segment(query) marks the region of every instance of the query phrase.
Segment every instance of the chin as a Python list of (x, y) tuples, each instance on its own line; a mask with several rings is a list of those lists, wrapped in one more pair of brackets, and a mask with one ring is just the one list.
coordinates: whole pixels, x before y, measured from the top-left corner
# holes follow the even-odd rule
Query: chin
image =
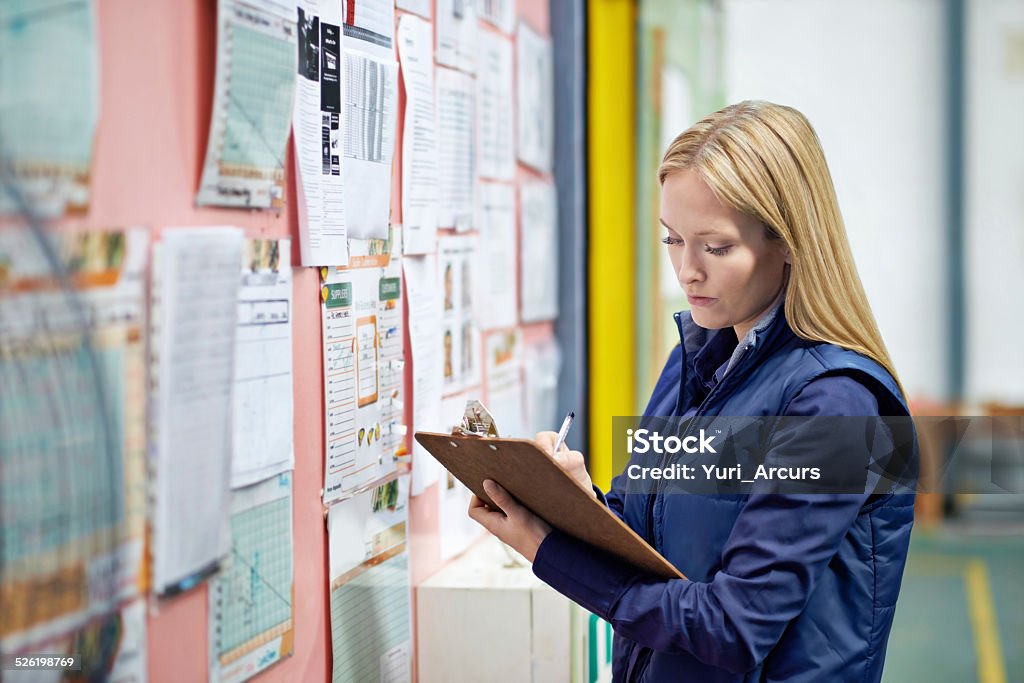
[(729, 322), (720, 315), (709, 314), (708, 310), (694, 307), (690, 309), (692, 320), (699, 326), (705, 329), (712, 330), (723, 329), (727, 327), (731, 327), (733, 323)]

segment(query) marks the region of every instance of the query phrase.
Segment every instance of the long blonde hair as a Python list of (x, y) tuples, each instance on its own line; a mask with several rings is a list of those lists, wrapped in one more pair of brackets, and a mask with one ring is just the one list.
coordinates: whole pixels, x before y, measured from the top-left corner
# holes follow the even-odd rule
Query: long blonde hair
[(899, 385), (899, 381), (869, 305), (853, 259), (828, 167), (817, 135), (803, 114), (790, 107), (759, 101), (743, 101), (709, 115), (676, 137), (666, 152), (657, 175), (661, 184), (669, 174), (693, 168), (722, 202), (763, 222), (770, 238), (783, 240), (790, 251), (792, 264), (785, 301), (785, 316), (794, 333), (806, 340), (828, 342), (862, 354), (882, 365)]

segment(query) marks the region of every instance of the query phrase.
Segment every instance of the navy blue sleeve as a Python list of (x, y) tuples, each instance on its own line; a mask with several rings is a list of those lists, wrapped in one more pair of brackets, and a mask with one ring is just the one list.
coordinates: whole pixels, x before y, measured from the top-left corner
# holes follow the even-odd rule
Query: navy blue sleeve
[[(611, 623), (616, 633), (658, 651), (686, 651), (707, 664), (740, 673), (756, 668), (778, 642), (788, 623), (802, 612), (818, 580), (862, 508), (867, 495), (750, 495), (723, 549), (722, 569), (707, 583), (676, 579), (667, 580), (640, 573), (628, 564), (558, 531), (550, 533), (541, 545), (535, 558), (534, 573), (555, 589)], [(853, 415), (877, 415), (878, 405), (871, 391), (852, 378), (836, 376), (814, 380), (791, 403), (786, 415)]]

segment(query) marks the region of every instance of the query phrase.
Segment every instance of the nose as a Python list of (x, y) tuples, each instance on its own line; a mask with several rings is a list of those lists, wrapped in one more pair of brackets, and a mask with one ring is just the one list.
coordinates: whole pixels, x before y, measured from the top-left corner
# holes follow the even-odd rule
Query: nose
[(692, 283), (702, 282), (705, 278), (705, 274), (703, 270), (701, 256), (693, 251), (689, 245), (683, 248), (678, 256), (679, 261), (677, 267), (677, 278), (681, 285), (685, 286)]

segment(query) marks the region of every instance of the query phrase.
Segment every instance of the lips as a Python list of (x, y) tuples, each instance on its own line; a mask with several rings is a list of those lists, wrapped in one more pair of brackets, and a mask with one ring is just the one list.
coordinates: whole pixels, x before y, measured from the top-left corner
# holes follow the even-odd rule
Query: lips
[(691, 306), (702, 307), (710, 306), (718, 300), (713, 298), (707, 297), (700, 297), (688, 295), (687, 296), (688, 301)]

